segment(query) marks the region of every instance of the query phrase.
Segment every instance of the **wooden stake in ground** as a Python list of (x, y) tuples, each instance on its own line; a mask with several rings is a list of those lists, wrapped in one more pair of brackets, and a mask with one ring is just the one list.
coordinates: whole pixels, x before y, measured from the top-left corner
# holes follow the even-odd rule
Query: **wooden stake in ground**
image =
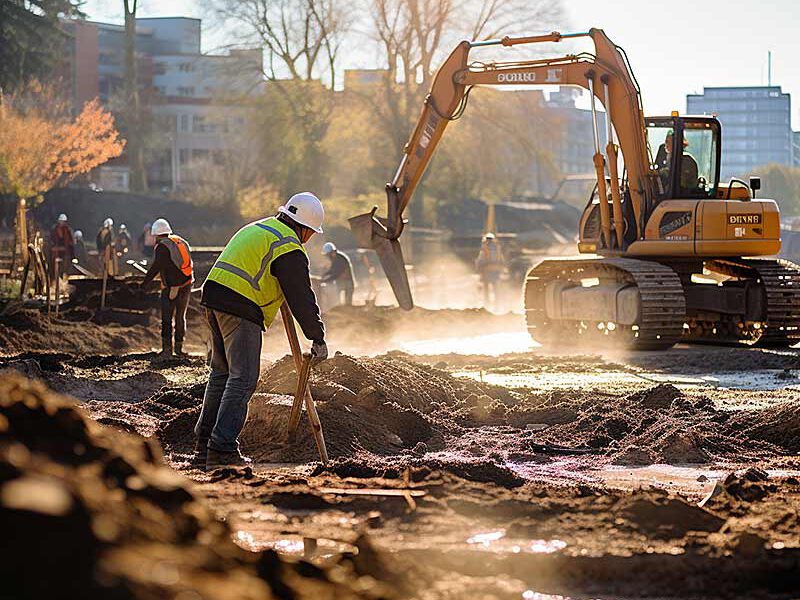
[(61, 268), (62, 258), (58, 257), (54, 259), (55, 291), (55, 314), (58, 315), (60, 310), (61, 276)]
[(107, 282), (109, 267), (109, 254), (110, 246), (106, 246), (104, 250), (103, 265), (102, 294), (101, 292), (101, 310), (105, 309), (106, 300)]
[[(310, 423), (322, 462), (326, 467), (329, 461), (325, 443), (324, 436), (314, 401), (311, 395), (308, 379), (310, 375), (310, 367), (311, 355), (303, 357), (296, 330), (293, 317), (288, 306), (284, 301), (280, 309), (284, 325), (294, 361), (295, 367), (298, 374), (298, 385), (291, 410), (288, 427), (290, 441), (295, 435), (299, 424), (302, 405), (304, 400)], [(302, 375), (304, 369), (306, 371), (304, 379)]]
[(312, 396), (311, 396), (308, 383), (311, 371), (311, 365), (312, 357), (310, 353), (303, 356), (302, 366), (298, 374), (298, 383), (295, 395), (295, 404), (300, 399), (304, 398), (310, 426), (312, 430), (321, 460), (326, 467), (328, 463), (328, 456), (321, 424)]

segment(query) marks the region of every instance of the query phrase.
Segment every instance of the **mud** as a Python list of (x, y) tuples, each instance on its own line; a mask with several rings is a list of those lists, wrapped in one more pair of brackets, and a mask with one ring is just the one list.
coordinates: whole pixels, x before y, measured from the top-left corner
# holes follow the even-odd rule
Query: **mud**
[(91, 422), (76, 409), (73, 403), (19, 377), (7, 375), (0, 380), (0, 522), (5, 540), (0, 566), (5, 594), (18, 598), (142, 598), (189, 597), (265, 599), (276, 597), (382, 598), (380, 583), (359, 578), (349, 566), (334, 566), (326, 570), (308, 564), (284, 562), (274, 551), (247, 553), (234, 544), (229, 527), (217, 518), (188, 482), (164, 464), (157, 444), (139, 437), (118, 433)]
[(93, 314), (83, 309), (69, 312), (59, 317), (49, 316), (37, 310), (23, 309), (25, 310), (6, 310), (0, 317), (0, 354), (9, 355), (31, 351), (81, 353), (106, 353), (110, 351), (121, 352), (153, 347), (161, 342), (156, 327), (130, 327), (114, 323), (100, 325), (91, 321)]
[[(224, 539), (252, 552), (228, 563), (197, 563), (184, 582), (207, 570), (228, 570), (237, 581), (253, 576), (280, 597), (347, 597), (295, 588), (292, 596), (273, 586), (275, 572), (307, 585), (307, 573), (316, 572), (327, 587), (334, 578), (349, 592), (362, 575), (395, 597), (439, 598), (602, 597), (717, 597), (785, 598), (800, 587), (798, 576), (800, 513), (800, 391), (794, 385), (797, 350), (709, 349), (607, 356), (530, 353), (496, 356), (380, 354), (381, 344), (393, 345), (399, 333), (369, 328), (369, 310), (341, 310), (341, 329), (349, 319), (364, 329), (368, 356), (337, 354), (314, 370), (311, 381), (332, 462), (327, 469), (320, 464), (304, 413), (296, 439), (288, 440), (286, 429), (296, 378), (287, 356), (265, 364), (241, 440), (242, 450), (256, 460), (252, 468), (200, 472), (187, 465), (208, 370), (202, 357), (159, 363), (152, 352), (36, 352), (34, 347), (0, 360), (0, 381), (11, 371), (42, 380), (55, 390), (76, 397), (92, 420), (84, 420), (85, 429), (152, 447), (157, 469), (172, 467), (194, 480), (188, 493), (225, 522)], [(703, 367), (775, 379), (775, 390), (737, 390), (692, 383), (658, 383), (658, 374), (679, 379), (686, 373), (706, 374)], [(70, 465), (85, 460), (67, 431), (37, 423), (37, 445), (54, 442), (51, 460)], [(460, 334), (457, 311), (440, 315), (431, 310), (422, 320)], [(305, 557), (299, 581), (278, 557)], [(492, 323), (491, 318), (477, 312), (464, 317), (467, 324)], [(112, 479), (107, 488), (122, 487), (126, 503), (136, 506), (124, 483)], [(390, 328), (394, 313), (376, 311), (376, 321)], [(192, 540), (180, 543), (186, 552), (197, 552)], [(273, 567), (261, 566), (268, 551)], [(555, 380), (551, 387), (528, 383)], [(102, 445), (90, 439), (80, 446)]]

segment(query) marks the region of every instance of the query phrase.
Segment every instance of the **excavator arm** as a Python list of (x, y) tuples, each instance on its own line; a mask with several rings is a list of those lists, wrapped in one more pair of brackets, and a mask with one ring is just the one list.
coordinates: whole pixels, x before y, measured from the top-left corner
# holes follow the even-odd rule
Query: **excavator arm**
[[(375, 249), (401, 307), (411, 309), (413, 302), (398, 238), (405, 224), (403, 214), (449, 122), (460, 117), (464, 110), (472, 85), (576, 85), (587, 89), (591, 94), (595, 149), (594, 160), (600, 198), (601, 248), (608, 252), (620, 251), (624, 248), (621, 182), (618, 171), (618, 156), (621, 149), (627, 174), (627, 186), (635, 218), (637, 238), (644, 232), (644, 217), (649, 211), (658, 178), (652, 170), (648, 156), (644, 119), (639, 91), (623, 53), (600, 29), (592, 29), (588, 33), (568, 34), (552, 33), (547, 35), (474, 42), (463, 41), (453, 51), (438, 70), (414, 130), (404, 149), (402, 160), (391, 182), (387, 184), (387, 217), (376, 217), (377, 206), (370, 212), (350, 219), (351, 228), (360, 247)], [(510, 46), (558, 41), (578, 37), (591, 37), (595, 46), (595, 54), (584, 53), (553, 58), (526, 61), (469, 64), (468, 59), (471, 48), (494, 45)], [(601, 146), (596, 107), (597, 100), (605, 106), (608, 141), (604, 154)], [(618, 146), (614, 140), (614, 130), (620, 140)], [(611, 207), (607, 201), (610, 186)]]

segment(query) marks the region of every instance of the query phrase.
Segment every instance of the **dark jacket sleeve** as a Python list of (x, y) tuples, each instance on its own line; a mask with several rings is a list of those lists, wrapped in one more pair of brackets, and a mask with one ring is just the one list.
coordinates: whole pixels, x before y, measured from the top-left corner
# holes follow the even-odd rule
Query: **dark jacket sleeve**
[(170, 260), (169, 253), (166, 247), (159, 243), (156, 247), (154, 255), (154, 259), (146, 274), (142, 283), (143, 287), (150, 283), (156, 276), (161, 274), (166, 266), (166, 262)]
[(274, 260), (271, 266), (271, 272), (278, 280), (290, 309), (301, 328), (306, 338), (313, 341), (324, 341), (325, 331), (321, 318), (315, 295), (311, 287), (308, 257), (302, 252), (298, 250), (286, 253)]
[(341, 261), (339, 255), (335, 255), (333, 260), (327, 272), (323, 274), (320, 281), (325, 283), (337, 280), (341, 276), (344, 269)]

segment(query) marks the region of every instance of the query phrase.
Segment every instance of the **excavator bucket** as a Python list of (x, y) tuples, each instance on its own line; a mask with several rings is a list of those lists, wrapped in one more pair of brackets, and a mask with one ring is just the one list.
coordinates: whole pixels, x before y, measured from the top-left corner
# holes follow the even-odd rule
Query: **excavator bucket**
[(413, 300), (410, 288), (401, 247), (398, 239), (388, 239), (387, 234), (387, 228), (375, 214), (376, 206), (371, 212), (355, 216), (349, 219), (350, 228), (359, 247), (376, 250), (383, 269), (401, 308), (409, 311), (413, 306)]

